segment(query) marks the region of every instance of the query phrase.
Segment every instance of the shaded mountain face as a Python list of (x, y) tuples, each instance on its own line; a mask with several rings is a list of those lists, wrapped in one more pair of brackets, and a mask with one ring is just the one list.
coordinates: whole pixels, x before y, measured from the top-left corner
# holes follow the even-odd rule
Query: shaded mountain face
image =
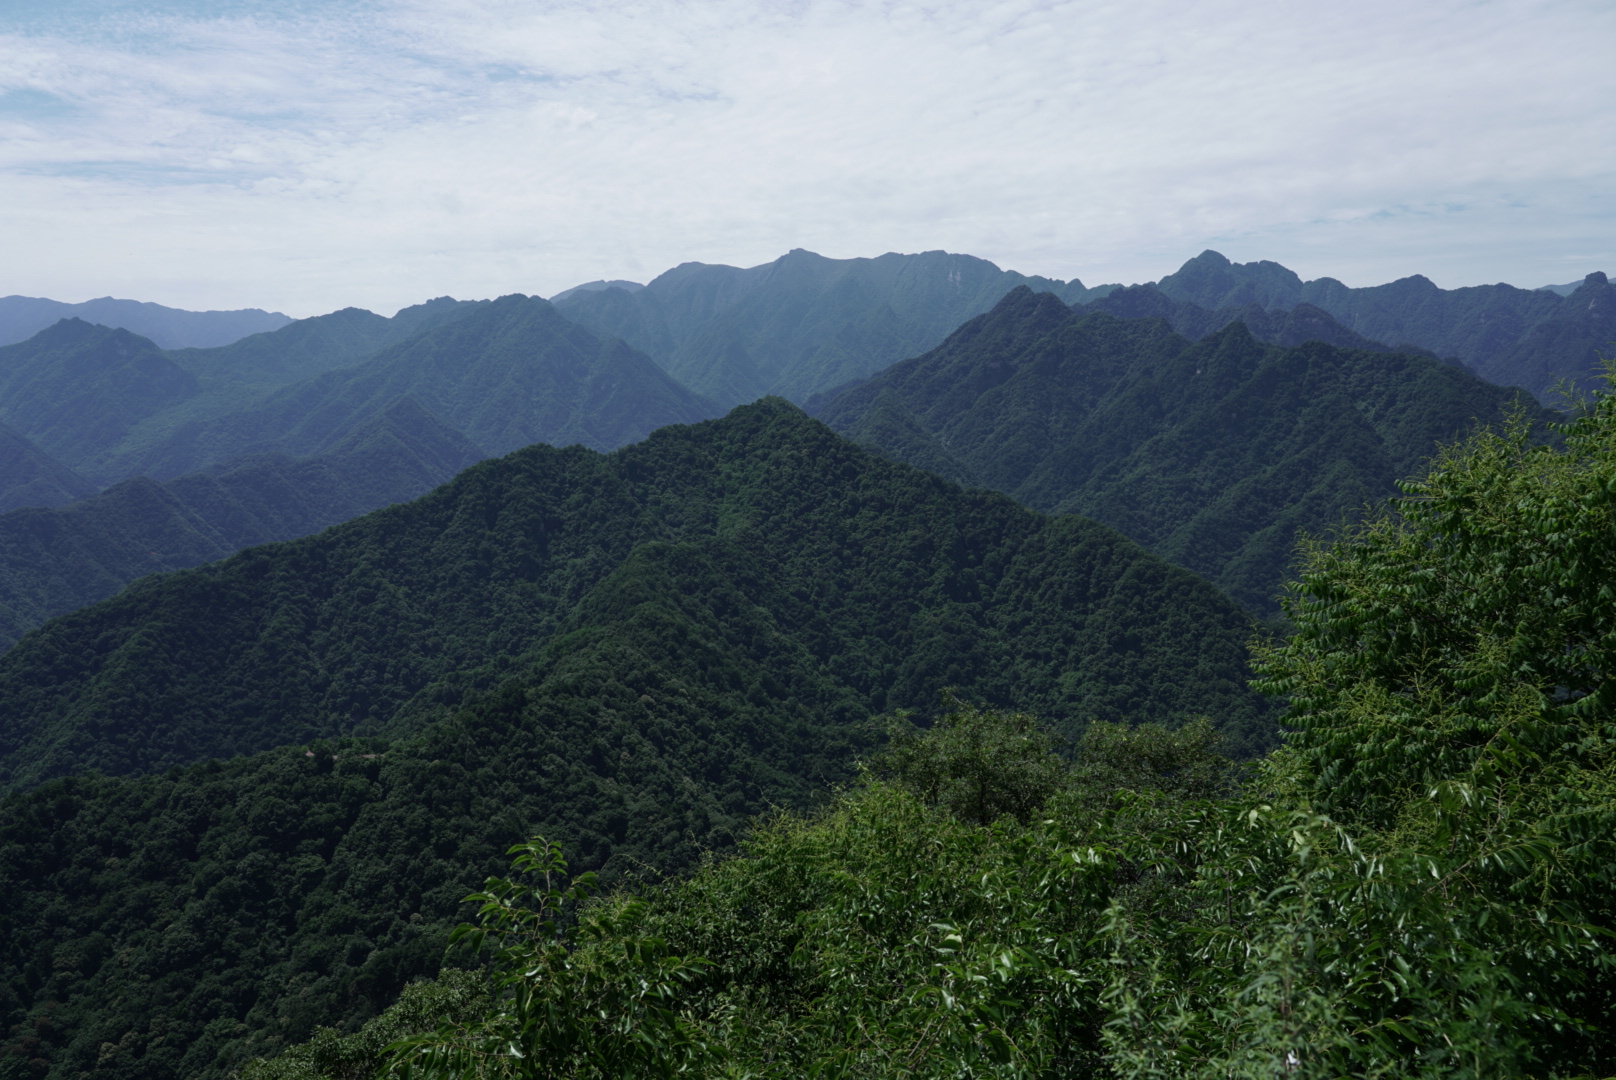
[(248, 335), (271, 331), (294, 321), (284, 314), (253, 309), (197, 312), (165, 307), (157, 304), (105, 297), (76, 304), (16, 295), (0, 298), (0, 346), (23, 341), (61, 320), (77, 318), (87, 322), (125, 330), (150, 339), (164, 349), (223, 346)]
[(1242, 322), (1256, 339), (1273, 344), (1292, 346), (1311, 341), (1321, 341), (1338, 347), (1384, 352), (1394, 351), (1382, 343), (1370, 340), (1344, 327), (1327, 312), (1310, 304), (1300, 302), (1293, 307), (1268, 310), (1255, 302), (1209, 310), (1189, 300), (1174, 300), (1152, 284), (1116, 289), (1104, 297), (1084, 305), (1073, 305), (1086, 312), (1100, 312), (1124, 319), (1157, 318), (1165, 320), (1178, 334), (1195, 341), (1236, 322)]
[[(279, 386), (353, 364), (389, 345), (462, 316), (479, 305), (442, 298), (402, 311), (389, 320), (355, 308), (300, 321), (217, 348), (163, 351), (153, 341), (123, 330), (66, 319), (20, 343), (0, 348), (0, 420), (79, 476), (93, 491), (140, 473), (139, 458), (152, 444), (179, 437), (208, 419), (237, 410)], [(199, 469), (227, 459), (216, 458), (192, 463)]]
[(106, 328), (75, 319), (62, 321), (22, 343), (0, 348), (0, 419), (58, 461), (94, 482), (109, 450), (131, 435), (138, 424), (197, 396), (201, 389), (197, 378), (149, 341), (126, 330)]
[(177, 363), (204, 379), (224, 380), (249, 386), (281, 386), (360, 362), (382, 349), (423, 331), (457, 319), (486, 303), (440, 298), (401, 310), (390, 319), (356, 307), (297, 321), (273, 331), (256, 334), (220, 348), (177, 350), (172, 355)]
[(500, 454), (534, 442), (579, 443), (604, 451), (644, 437), (657, 427), (709, 418), (719, 410), (675, 381), (653, 363), (618, 340), (603, 340), (562, 316), (545, 300), (513, 294), (415, 335), (360, 363), (287, 386), (236, 410), (168, 430), (143, 445), (133, 444), (113, 462), (123, 475), (144, 474), (159, 479), (181, 475), (247, 453), (277, 452), (297, 456), (322, 453), (399, 399), (407, 396), (489, 453)]
[(132, 581), (152, 573), (202, 565), (252, 545), (304, 536), (376, 509), (420, 496), (487, 455), (406, 397), (359, 428), (327, 454), (296, 460), (277, 455), (249, 458), (159, 484), (142, 476), (127, 480), (98, 495), (55, 509), (32, 509), (0, 514), (0, 652), (49, 618), (111, 597)]
[[(678, 871), (733, 843), (749, 816), (772, 805), (805, 806), (847, 776), (882, 709), (936, 710), (938, 688), (1041, 711), (1071, 732), (1089, 719), (1170, 719), (1206, 712), (1252, 749), (1273, 738), (1271, 715), (1245, 685), (1246, 617), (1214, 589), (1093, 521), (1045, 518), (991, 492), (968, 492), (861, 450), (776, 398), (706, 424), (669, 428), (614, 454), (536, 446), (475, 466), (430, 495), (290, 544), (262, 546), (208, 567), (144, 579), (115, 599), (48, 623), (0, 659), (0, 736), (7, 782), (20, 788), (69, 771), (80, 774), (0, 801), (0, 927), (7, 941), (48, 941), (50, 950), (0, 951), (10, 1024), (50, 1009), (51, 1027), (6, 1027), (62, 1077), (87, 1066), (110, 1080), (215, 1077), (318, 1024), (356, 1021), (384, 1006), (410, 977), (435, 970), (469, 884), (503, 870), (504, 849), (537, 831), (564, 844), (574, 868), (645, 874)], [(116, 1054), (102, 1052), (103, 1031), (137, 1032)], [(283, 745), (358, 729), (389, 736)]]
[(555, 298), (562, 314), (600, 333), (620, 337), (652, 357), (687, 386), (728, 407), (772, 393), (800, 402), (848, 381), (864, 378), (896, 361), (929, 349), (967, 318), (986, 310), (1011, 289), (1022, 284), (1055, 292), (1069, 301), (1092, 299), (1111, 287), (1088, 290), (1079, 281), (1061, 282), (1004, 271), (984, 260), (937, 251), (913, 255), (888, 254), (872, 259), (832, 260), (798, 249), (769, 264), (748, 269), (686, 263), (635, 290), (582, 286)]
[(1584, 385), (1599, 374), (1596, 352), (1616, 337), (1597, 297), (1605, 275), (1590, 275), (1578, 291), (1589, 290), (1580, 303), (1551, 289), (1527, 290), (1504, 284), (1443, 290), (1420, 274), (1376, 287), (1350, 288), (1329, 277), (1306, 282), (1276, 262), (1232, 263), (1218, 252), (1206, 251), (1155, 284), (1170, 299), (1190, 302), (1210, 310), (1254, 303), (1268, 310), (1308, 303), (1328, 312), (1348, 329), (1369, 339), (1395, 346), (1411, 345), (1445, 357), (1456, 357), (1494, 383), (1524, 386), (1541, 400), (1552, 404), (1554, 382), (1564, 377)]
[[(1490, 385), (1463, 368), (1420, 355), (1342, 349), (1317, 341), (1289, 348), (1262, 344), (1238, 321), (1195, 343), (1184, 339), (1160, 319), (1121, 320), (1067, 308), (1052, 296), (1017, 290), (929, 354), (900, 364), (822, 404), (817, 415), (863, 445), (963, 482), (991, 487), (1039, 510), (1090, 515), (1217, 584), (1256, 613), (1272, 614), (1300, 532), (1325, 534), (1372, 502), (1396, 494), (1395, 480), (1418, 471), (1440, 443), (1455, 440), (1479, 422), (1498, 423), (1518, 404), (1519, 392)], [(1529, 401), (1523, 403), (1528, 416), (1544, 422), (1553, 416)]]
[(71, 470), (57, 462), (19, 434), (0, 423), (0, 513), (23, 507), (45, 507), (58, 506), (94, 494), (95, 488)]
[(1616, 357), (1616, 291), (1604, 273), (1591, 273), (1554, 313), (1531, 327), (1514, 346), (1496, 358), (1477, 365), (1478, 372), (1493, 381), (1517, 383), (1526, 386), (1543, 399), (1558, 403), (1557, 385), (1562, 379), (1578, 385), (1584, 393), (1600, 385), (1597, 380), (1605, 373), (1605, 360)]
[[(434, 494), (288, 545), (254, 549), (211, 567), (141, 580), (111, 601), (57, 619), (24, 639), (0, 660), (0, 763), (7, 785), (26, 785), (88, 767), (123, 775), (325, 735), (396, 730), (410, 700), (434, 682), (590, 624), (581, 613), (629, 560), (717, 559), (703, 574), (754, 582), (744, 588), (821, 672), (810, 711), (859, 717), (888, 706), (927, 707), (940, 686), (956, 683), (1034, 708), (1069, 727), (1094, 718), (1143, 719), (1205, 712), (1244, 724), (1258, 709), (1241, 682), (1245, 620), (1215, 591), (1103, 528), (1072, 520), (1056, 525), (996, 495), (968, 493), (866, 454), (781, 401), (696, 428), (671, 428), (612, 456), (538, 446), (469, 470)], [(1168, 676), (1159, 669), (1194, 656), (1206, 658)]]

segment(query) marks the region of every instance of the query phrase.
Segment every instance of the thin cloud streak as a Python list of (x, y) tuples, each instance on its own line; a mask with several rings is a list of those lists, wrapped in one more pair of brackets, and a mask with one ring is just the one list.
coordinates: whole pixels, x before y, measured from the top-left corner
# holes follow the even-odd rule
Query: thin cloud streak
[(386, 311), (437, 294), (551, 293), (591, 277), (648, 277), (682, 260), (756, 264), (800, 245), (836, 257), (943, 248), (980, 255), (1023, 271), (1095, 282), (1154, 279), (1206, 246), (1364, 285), (1420, 271), (1448, 286), (1502, 280), (1533, 286), (1616, 264), (1616, 118), (1607, 107), (1616, 81), (1603, 46), (1616, 39), (1616, 10), (1602, 3), (1365, 3), (1326, 9), (1284, 2), (907, 4), (803, 3), (405, 3), (304, 9), (238, 4), (227, 17), (199, 17), (191, 7), (7, 26), (0, 17), (0, 91), (26, 91), (30, 108), (0, 106), (0, 229), (13, 239), (0, 290), (78, 299), (107, 292), (192, 307), (271, 306), (302, 316), (350, 303)]

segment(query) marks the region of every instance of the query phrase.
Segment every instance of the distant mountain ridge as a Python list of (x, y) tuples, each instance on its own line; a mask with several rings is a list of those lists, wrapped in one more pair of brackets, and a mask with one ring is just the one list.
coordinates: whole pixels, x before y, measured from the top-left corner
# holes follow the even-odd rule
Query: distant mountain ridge
[(1421, 274), (1367, 288), (1349, 288), (1331, 277), (1304, 282), (1296, 273), (1272, 261), (1237, 264), (1209, 249), (1153, 285), (1166, 296), (1211, 310), (1255, 304), (1267, 311), (1308, 303), (1328, 312), (1345, 327), (1369, 339), (1395, 347), (1411, 345), (1441, 356), (1458, 358), (1483, 377), (1499, 385), (1520, 385), (1550, 405), (1556, 382), (1565, 379), (1586, 386), (1601, 373), (1600, 356), (1616, 351), (1616, 292), (1603, 272), (1591, 273), (1567, 296), (1554, 289), (1527, 289), (1501, 284), (1442, 290)]
[(62, 465), (31, 442), (4, 424), (0, 424), (0, 513), (21, 507), (36, 506), (42, 507), (57, 506), (94, 494), (97, 489), (70, 469)]
[(0, 298), (0, 346), (22, 341), (65, 318), (78, 318), (91, 323), (129, 330), (167, 349), (222, 346), (252, 334), (272, 331), (294, 321), (283, 313), (251, 309), (200, 312), (171, 308), (153, 303), (104, 297), (79, 303), (66, 303), (49, 299), (14, 295)]
[(331, 370), (280, 388), (237, 409), (175, 427), (147, 441), (120, 447), (107, 469), (168, 479), (247, 453), (277, 452), (295, 456), (324, 453), (360, 424), (406, 396), (494, 456), (537, 442), (608, 450), (642, 438), (658, 427), (710, 418), (720, 411), (618, 339), (602, 339), (563, 317), (545, 300), (513, 293), (385, 347), (361, 363)]
[[(1371, 502), (1396, 494), (1395, 481), (1418, 470), (1440, 443), (1460, 437), (1474, 422), (1499, 423), (1517, 404), (1541, 424), (1554, 414), (1459, 367), (1425, 355), (1335, 346), (1309, 337), (1328, 315), (1274, 316), (1267, 328), (1302, 343), (1285, 346), (1263, 344), (1240, 318), (1193, 343), (1160, 318), (1120, 320), (1102, 311), (1069, 308), (1054, 297), (1017, 288), (989, 313), (968, 322), (936, 349), (816, 404), (815, 414), (852, 439), (888, 455), (965, 483), (997, 489), (1038, 510), (1087, 514), (1222, 587), (1253, 611), (1271, 615), (1300, 530), (1324, 534)], [(1160, 298), (1130, 290), (1112, 295), (1120, 307)], [(1202, 308), (1173, 307), (1177, 314), (1211, 318)]]
[(798, 402), (931, 348), (962, 322), (987, 309), (1018, 284), (1052, 292), (1068, 302), (1097, 298), (1109, 289), (1003, 271), (984, 259), (938, 251), (836, 261), (798, 248), (768, 264), (748, 268), (684, 263), (634, 291), (601, 281), (559, 294), (553, 299), (561, 313), (601, 334), (620, 337), (654, 359), (683, 384), (727, 407), (774, 393)]
[(602, 340), (560, 315), (544, 300), (517, 296), (468, 304), (443, 297), (387, 318), (349, 308), (214, 349), (167, 351), (128, 331), (66, 319), (23, 343), (0, 348), (0, 650), (48, 618), (105, 599), (139, 577), (221, 559), (246, 546), (295, 538), (423, 494), (475, 462), (535, 442), (580, 443), (605, 451), (643, 438), (657, 427), (706, 419), (719, 411), (618, 340)]
[(420, 496), (488, 455), (406, 397), (356, 430), (326, 454), (297, 460), (276, 454), (244, 459), (160, 484), (142, 476), (123, 481), (104, 492), (55, 509), (31, 508), (0, 514), (0, 652), (47, 619), (111, 597), (144, 575), (203, 565), (253, 545), (302, 537), (376, 509)]

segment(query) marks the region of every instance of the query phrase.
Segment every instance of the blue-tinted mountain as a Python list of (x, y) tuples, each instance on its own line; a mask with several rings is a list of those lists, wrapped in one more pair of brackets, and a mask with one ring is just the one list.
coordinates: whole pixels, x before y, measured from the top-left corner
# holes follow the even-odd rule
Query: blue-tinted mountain
[(1598, 349), (1609, 350), (1616, 333), (1608, 312), (1609, 286), (1603, 274), (1591, 274), (1578, 289), (1581, 299), (1549, 289), (1524, 289), (1502, 284), (1443, 290), (1420, 274), (1368, 288), (1349, 288), (1332, 277), (1306, 281), (1276, 262), (1232, 263), (1216, 251), (1206, 251), (1154, 285), (1171, 299), (1187, 301), (1209, 310), (1255, 304), (1269, 310), (1308, 303), (1328, 312), (1345, 327), (1371, 340), (1394, 346), (1411, 345), (1441, 356), (1457, 358), (1492, 382), (1525, 387), (1541, 400), (1556, 405), (1552, 387), (1562, 378), (1585, 385), (1599, 374)]
[(1069, 301), (1093, 299), (1111, 287), (1088, 289), (1080, 283), (1027, 277), (974, 257), (937, 251), (913, 255), (888, 254), (872, 259), (832, 260), (798, 248), (769, 264), (746, 269), (686, 262), (634, 291), (594, 283), (556, 296), (557, 307), (568, 317), (600, 333), (620, 337), (656, 360), (684, 384), (727, 407), (773, 393), (798, 402), (933, 347), (964, 320), (986, 310), (1019, 284), (1057, 293)]
[[(360, 362), (385, 347), (463, 315), (479, 305), (442, 298), (401, 311), (390, 320), (355, 308), (300, 321), (217, 348), (170, 350), (127, 330), (66, 318), (22, 342), (0, 348), (0, 419), (50, 457), (81, 476), (92, 491), (141, 473), (123, 462), (143, 447), (213, 417), (242, 408), (277, 387)], [(199, 468), (224, 462), (226, 457), (194, 463)]]
[(467, 314), (483, 303), (442, 297), (401, 310), (390, 319), (359, 308), (348, 308), (325, 315), (299, 320), (272, 331), (255, 334), (220, 348), (175, 350), (172, 354), (174, 361), (203, 379), (225, 380), (250, 386), (277, 386), (295, 382), (362, 361), (383, 348)]
[(1616, 290), (1603, 272), (1590, 273), (1582, 284), (1568, 295), (1557, 311), (1533, 325), (1513, 347), (1496, 357), (1475, 365), (1477, 371), (1491, 381), (1514, 383), (1528, 387), (1544, 399), (1555, 403), (1557, 384), (1563, 379), (1580, 386), (1584, 393), (1596, 386), (1607, 359), (1616, 358)]
[(1244, 323), (1254, 338), (1272, 344), (1294, 346), (1310, 341), (1321, 341), (1338, 347), (1383, 352), (1393, 351), (1390, 347), (1362, 336), (1343, 326), (1327, 312), (1310, 304), (1300, 303), (1288, 308), (1267, 309), (1255, 302), (1209, 310), (1191, 301), (1173, 299), (1152, 284), (1115, 289), (1102, 298), (1078, 306), (1085, 312), (1102, 312), (1122, 319), (1161, 318), (1186, 339), (1197, 340), (1238, 321)]
[(0, 424), (0, 513), (21, 507), (45, 507), (58, 506), (92, 494), (96, 489), (81, 477), (52, 458), (22, 436), (5, 425)]
[(246, 336), (274, 330), (293, 321), (284, 314), (254, 309), (197, 312), (165, 307), (157, 304), (106, 297), (74, 304), (47, 299), (12, 295), (0, 299), (0, 345), (22, 341), (63, 319), (78, 318), (87, 322), (123, 329), (152, 340), (164, 348), (211, 347), (228, 344)]
[(301, 537), (382, 507), (419, 497), (487, 455), (406, 397), (360, 427), (325, 455), (300, 460), (272, 454), (243, 460), (161, 483), (137, 476), (94, 496), (54, 509), (26, 509), (0, 514), (0, 651), (10, 647), (22, 634), (50, 618), (111, 597), (129, 583), (148, 574), (201, 565), (253, 545)]
[(0, 348), (0, 420), (52, 457), (95, 484), (105, 480), (109, 458), (142, 422), (179, 407), (202, 395), (203, 388), (197, 377), (149, 340), (126, 330), (97, 326), (75, 318), (59, 322), (24, 342)]
[[(1324, 534), (1371, 502), (1393, 495), (1397, 478), (1417, 472), (1441, 443), (1456, 439), (1477, 423), (1497, 423), (1517, 405), (1541, 422), (1553, 416), (1516, 391), (1491, 385), (1460, 366), (1413, 353), (1341, 348), (1316, 340), (1289, 347), (1262, 343), (1241, 320), (1191, 342), (1159, 318), (1125, 320), (1064, 305), (1055, 296), (1019, 289), (928, 354), (902, 363), (816, 406), (819, 417), (858, 442), (961, 482), (993, 487), (1040, 511), (1088, 514), (1216, 583), (1255, 612), (1272, 613), (1300, 531)], [(1320, 321), (1304, 312), (1297, 327)]]
[(361, 363), (331, 371), (276, 390), (236, 410), (167, 429), (142, 443), (131, 440), (110, 467), (123, 474), (170, 478), (249, 453), (277, 452), (297, 457), (325, 453), (363, 423), (406, 396), (491, 454), (502, 454), (537, 441), (608, 450), (642, 438), (658, 427), (709, 418), (719, 410), (682, 386), (650, 360), (615, 338), (604, 340), (561, 315), (546, 301), (517, 294), (501, 298), (394, 344)]

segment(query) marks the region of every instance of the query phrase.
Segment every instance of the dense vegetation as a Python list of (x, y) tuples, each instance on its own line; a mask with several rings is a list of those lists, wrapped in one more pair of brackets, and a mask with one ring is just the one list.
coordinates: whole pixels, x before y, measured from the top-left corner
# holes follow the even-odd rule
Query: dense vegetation
[(1210, 728), (1089, 728), (1071, 764), (1054, 757), (1030, 717), (958, 705), (924, 734), (902, 724), (863, 781), (816, 814), (780, 813), (757, 822), (741, 851), (680, 880), (594, 899), (592, 877), (568, 878), (561, 844), (521, 844), (511, 878), (490, 878), (461, 940), (491, 950), (493, 979), (480, 987), (464, 974), (413, 990), (405, 1004), (352, 1037), (330, 1030), (279, 1058), (245, 1069), (248, 1080), (407, 1077), (610, 1077), (628, 1075), (1205, 1078), (1606, 1077), (1615, 1064), (1616, 621), (1608, 584), (1616, 574), (1616, 398), (1606, 398), (1569, 429), (1563, 449), (1533, 444), (1522, 424), (1451, 451), (1395, 505), (1333, 544), (1314, 544), (1287, 607), (1296, 635), (1258, 649), (1265, 688), (1289, 696), (1287, 745), (1242, 776), (1219, 754)]
[(356, 1024), (386, 1005), (410, 977), (435, 971), (467, 885), (501, 869), (500, 853), (535, 830), (564, 843), (578, 868), (645, 875), (690, 869), (769, 806), (804, 807), (846, 778), (882, 709), (937, 710), (936, 689), (952, 684), (988, 703), (1038, 710), (1072, 734), (1091, 721), (1163, 721), (1205, 713), (1248, 752), (1272, 743), (1272, 714), (1243, 684), (1248, 620), (1214, 589), (1092, 521), (1041, 517), (992, 492), (969, 492), (860, 450), (777, 398), (607, 455), (539, 446), (474, 467), (431, 495), (293, 543), (257, 548), (210, 567), (148, 578), (115, 599), (54, 621), (26, 638), (3, 658), (8, 782), (18, 790), (0, 805), (0, 984), (11, 1053), (44, 1076), (211, 1077), (328, 1022)]
[[(0, 415), (25, 427), (26, 435), (0, 425), (0, 516), (0, 557), (0, 649), (45, 619), (111, 596), (141, 575), (201, 564), (261, 542), (295, 538), (426, 492), (477, 460), (539, 440), (611, 448), (643, 437), (656, 426), (705, 418), (716, 411), (620, 342), (604, 342), (557, 315), (544, 301), (511, 296), (494, 303), (461, 303), (443, 297), (388, 318), (351, 308), (215, 348), (165, 352), (128, 332), (68, 320), (0, 353)], [(63, 461), (97, 480), (92, 485)]]
[(1546, 289), (1529, 290), (1503, 284), (1444, 290), (1419, 274), (1372, 288), (1349, 288), (1330, 277), (1304, 282), (1293, 272), (1271, 261), (1235, 265), (1216, 252), (1208, 250), (1154, 285), (1172, 300), (1188, 301), (1210, 310), (1255, 304), (1267, 310), (1309, 303), (1328, 312), (1347, 327), (1369, 339), (1396, 346), (1413, 345), (1445, 357), (1456, 357), (1495, 384), (1524, 386), (1547, 404), (1562, 404), (1553, 390), (1562, 378), (1591, 387), (1601, 372), (1601, 360), (1616, 337), (1616, 292), (1603, 273), (1593, 273), (1568, 297)]
[[(303, 540), (257, 548), (208, 567), (145, 579), (112, 600), (63, 616), (27, 636), (0, 660), (0, 778), (10, 788), (90, 768), (123, 775), (330, 735), (395, 733), (476, 678), (560, 635), (584, 631), (617, 610), (628, 582), (644, 578), (696, 605), (714, 589), (773, 620), (764, 639), (809, 680), (819, 709), (864, 711), (925, 702), (941, 684), (970, 685), (991, 700), (1035, 705), (1056, 722), (1160, 718), (1197, 710), (1242, 725), (1260, 715), (1240, 680), (1246, 621), (1210, 587), (1150, 556), (1110, 530), (1080, 519), (1046, 519), (987, 492), (967, 492), (859, 450), (784, 402), (773, 399), (709, 424), (670, 428), (614, 454), (538, 446), (474, 467), (432, 494)], [(808, 694), (777, 672), (763, 696)]]
[(1082, 513), (1111, 525), (1144, 545), (1215, 582), (1254, 611), (1272, 613), (1300, 531), (1324, 533), (1395, 491), (1395, 480), (1420, 469), (1442, 441), (1454, 439), (1476, 423), (1498, 423), (1516, 406), (1541, 419), (1551, 415), (1515, 391), (1489, 385), (1462, 368), (1424, 356), (1333, 347), (1316, 341), (1289, 348), (1260, 344), (1240, 320), (1193, 344), (1156, 319), (1125, 320), (1068, 308), (1052, 296), (1019, 289), (926, 355), (894, 365), (876, 377), (815, 406), (818, 416), (847, 435), (890, 456), (965, 482), (992, 487), (1043, 511)]
[(0, 513), (21, 507), (40, 507), (57, 506), (94, 494), (95, 488), (10, 428), (0, 424)]
[(800, 249), (762, 266), (745, 269), (688, 262), (663, 274), (642, 289), (594, 288), (571, 290), (555, 299), (563, 315), (603, 335), (619, 337), (656, 360), (683, 384), (726, 407), (775, 393), (799, 403), (850, 380), (867, 377), (896, 361), (929, 350), (965, 320), (989, 308), (1019, 284), (1056, 292), (1069, 302), (1101, 296), (1110, 286), (1090, 290), (1080, 283), (1030, 278), (969, 256), (935, 252), (912, 255), (887, 254), (874, 259), (831, 260)]
[(328, 453), (300, 460), (278, 455), (254, 456), (160, 484), (140, 476), (60, 509), (24, 508), (0, 515), (0, 649), (9, 648), (23, 633), (53, 617), (113, 596), (127, 584), (147, 574), (200, 565), (256, 544), (301, 537), (381, 507), (418, 497), (486, 455), (406, 397), (356, 430)]

